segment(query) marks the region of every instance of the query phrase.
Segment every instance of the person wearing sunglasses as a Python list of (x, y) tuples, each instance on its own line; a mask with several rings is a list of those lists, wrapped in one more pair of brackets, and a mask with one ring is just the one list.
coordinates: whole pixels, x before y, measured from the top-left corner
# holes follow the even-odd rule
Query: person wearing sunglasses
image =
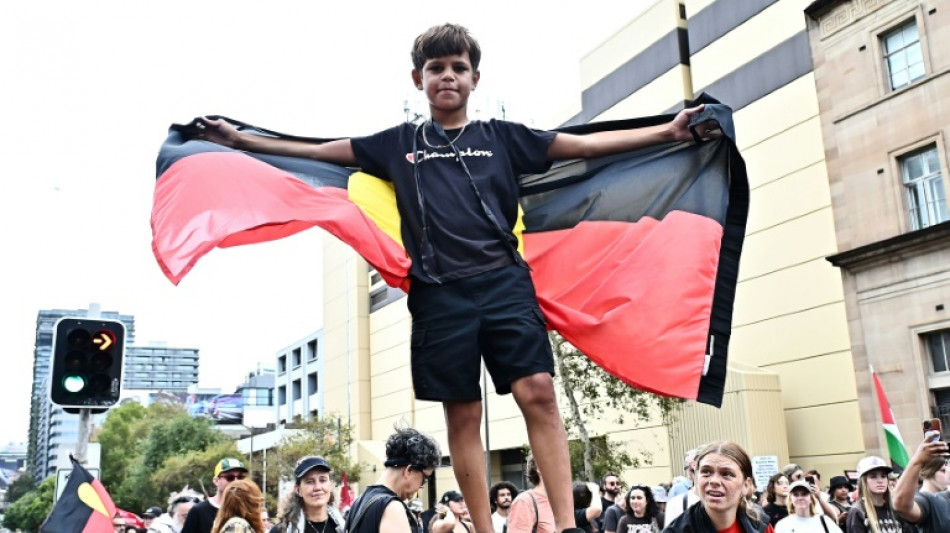
[(216, 490), (215, 495), (210, 497), (206, 500), (196, 504), (189, 511), (182, 527), (180, 533), (211, 533), (218, 510), (221, 505), (221, 498), (226, 488), (235, 481), (242, 480), (247, 476), (248, 470), (240, 460), (233, 458), (226, 458), (219, 461), (215, 466), (212, 482)]
[(192, 507), (203, 499), (201, 494), (186, 487), (179, 492), (172, 492), (169, 497), (168, 502), (167, 513), (162, 514), (153, 520), (147, 527), (147, 533), (180, 533), (188, 513)]
[(438, 443), (429, 436), (409, 427), (399, 428), (386, 441), (386, 458), (383, 471), (376, 484), (369, 486), (356, 500), (351, 507), (348, 515), (346, 529), (347, 533), (413, 533), (415, 520), (411, 512), (404, 502), (420, 490), (433, 475), (436, 467), (440, 464), (442, 455)]

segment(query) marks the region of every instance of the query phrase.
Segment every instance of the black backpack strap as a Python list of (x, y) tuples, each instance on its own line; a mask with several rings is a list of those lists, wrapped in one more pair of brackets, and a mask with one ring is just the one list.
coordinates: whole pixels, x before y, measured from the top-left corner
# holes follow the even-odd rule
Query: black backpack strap
[(353, 520), (346, 523), (346, 531), (351, 532), (357, 531), (357, 527), (364, 517), (369, 508), (370, 508), (376, 503), (384, 499), (395, 499), (391, 494), (378, 494), (361, 506)]
[(535, 516), (536, 517), (535, 522), (532, 528), (532, 533), (537, 533), (538, 528), (539, 524), (539, 512), (536, 500), (533, 495), (529, 490), (528, 495), (532, 500)]

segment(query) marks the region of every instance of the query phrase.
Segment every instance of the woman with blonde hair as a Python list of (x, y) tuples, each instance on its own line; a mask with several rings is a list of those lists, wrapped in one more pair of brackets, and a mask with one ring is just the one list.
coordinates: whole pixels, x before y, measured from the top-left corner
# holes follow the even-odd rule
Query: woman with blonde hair
[(914, 528), (896, 513), (892, 506), (888, 475), (892, 472), (892, 468), (880, 457), (870, 456), (860, 460), (857, 466), (857, 470), (859, 477), (859, 499), (848, 514), (846, 533), (914, 533)]
[(225, 488), (211, 533), (263, 533), (262, 514), (264, 499), (260, 490), (254, 482), (248, 479), (240, 479), (232, 482)]
[(295, 483), (292, 491), (287, 494), (282, 502), (278, 524), (271, 529), (271, 533), (343, 533), (345, 525), (343, 517), (332, 504), (335, 485), (332, 475), (332, 469), (324, 458), (317, 456), (306, 456), (298, 461), (294, 469)]
[(819, 509), (819, 502), (812, 490), (811, 486), (806, 480), (800, 480), (791, 484), (789, 491), (788, 505), (789, 515), (778, 522), (775, 528), (775, 533), (842, 533), (840, 528), (836, 525), (836, 520), (821, 513), (816, 514), (816, 509)]

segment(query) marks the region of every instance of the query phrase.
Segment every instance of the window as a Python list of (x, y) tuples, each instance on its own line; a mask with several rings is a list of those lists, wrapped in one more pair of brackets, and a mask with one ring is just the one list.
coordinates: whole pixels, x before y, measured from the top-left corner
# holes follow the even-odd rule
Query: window
[(292, 399), (297, 400), (301, 399), (301, 380), (294, 380), (292, 383)]
[(317, 340), (312, 340), (307, 342), (307, 347), (308, 361), (314, 361), (317, 357)]
[(315, 372), (308, 375), (308, 394), (313, 394), (317, 392), (317, 373)]
[(292, 365), (294, 368), (298, 367), (301, 363), (301, 348), (296, 348), (292, 350)]
[(950, 369), (950, 330), (943, 330), (923, 335), (932, 366), (933, 373), (946, 372)]
[(899, 161), (902, 173), (909, 219), (910, 230), (920, 229), (949, 220), (945, 192), (936, 145), (931, 145), (920, 150), (901, 157)]
[(284, 405), (287, 403), (286, 394), (286, 388), (285, 386), (282, 386), (278, 387), (278, 405)]
[(286, 355), (282, 355), (278, 357), (278, 373), (282, 373), (286, 372), (287, 366), (287, 360)]
[(882, 46), (891, 89), (895, 90), (903, 87), (924, 76), (925, 72), (921, 43), (916, 21), (912, 20), (887, 33), (882, 36)]

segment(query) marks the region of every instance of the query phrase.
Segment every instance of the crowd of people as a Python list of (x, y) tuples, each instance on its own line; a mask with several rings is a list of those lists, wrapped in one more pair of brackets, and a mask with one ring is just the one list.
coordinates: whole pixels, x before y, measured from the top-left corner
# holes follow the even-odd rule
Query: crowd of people
[[(930, 436), (920, 444), (903, 473), (898, 475), (886, 461), (876, 456), (863, 457), (856, 466), (856, 483), (845, 476), (833, 476), (825, 488), (819, 472), (790, 464), (770, 478), (765, 490), (757, 491), (749, 455), (736, 443), (723, 440), (691, 449), (684, 459), (684, 477), (656, 487), (635, 482), (627, 488), (615, 472), (603, 476), (600, 484), (578, 481), (573, 484), (574, 519), (579, 529), (592, 533), (950, 533), (950, 508), (948, 446)], [(412, 428), (400, 428), (387, 441), (383, 473), (343, 513), (334, 505), (336, 485), (332, 466), (320, 456), (301, 457), (293, 471), (294, 485), (281, 499), (275, 524), (271, 522), (259, 487), (247, 477), (248, 470), (238, 459), (226, 458), (217, 463), (211, 480), (217, 491), (209, 498), (186, 488), (169, 496), (165, 511), (155, 506), (142, 513), (145, 532), (155, 533), (477, 533), (463, 492), (448, 490), (426, 511), (418, 495), (440, 465), (442, 454), (436, 440)], [(525, 480), (531, 487), (523, 491), (507, 480), (492, 485), (486, 496), (491, 505), (492, 533), (559, 533), (543, 476), (532, 454), (526, 458)], [(116, 533), (128, 533), (128, 525), (117, 515), (115, 522)]]

